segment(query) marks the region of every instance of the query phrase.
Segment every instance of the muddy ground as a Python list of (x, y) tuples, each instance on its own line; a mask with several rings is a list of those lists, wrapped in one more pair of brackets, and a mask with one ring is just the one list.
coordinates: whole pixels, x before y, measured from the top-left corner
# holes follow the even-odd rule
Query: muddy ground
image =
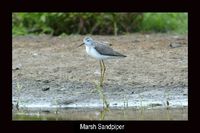
[[(86, 54), (85, 47), (77, 47), (82, 43), (82, 39), (86, 36), (75, 35), (56, 37), (42, 35), (38, 36), (31, 36), (13, 37), (12, 52), (13, 61), (12, 70), (12, 97), (13, 105), (17, 104), (21, 107), (51, 107), (98, 107), (102, 106), (102, 102), (100, 98), (99, 94), (96, 90), (100, 75), (100, 69), (99, 62)], [(95, 39), (99, 41), (109, 42), (111, 47), (117, 51), (127, 56), (126, 58), (106, 60), (105, 63), (107, 68), (105, 78), (105, 82), (103, 87), (103, 91), (111, 107), (121, 107), (125, 106), (134, 107), (144, 106), (149, 107), (164, 107), (168, 106), (175, 107), (188, 107), (188, 39), (187, 35), (164, 34), (129, 34), (131, 35), (113, 36), (91, 36)]]

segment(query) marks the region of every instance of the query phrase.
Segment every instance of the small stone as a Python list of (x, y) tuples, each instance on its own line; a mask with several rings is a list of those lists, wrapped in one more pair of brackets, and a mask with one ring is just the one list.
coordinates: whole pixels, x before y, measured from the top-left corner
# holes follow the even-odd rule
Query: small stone
[(15, 70), (20, 70), (22, 66), (22, 64), (18, 64), (12, 69)]
[(131, 94), (135, 94), (134, 90), (133, 92), (132, 90)]
[(67, 70), (67, 73), (71, 73), (73, 71), (71, 70)]
[(141, 42), (138, 40), (134, 40), (131, 42), (136, 43)]
[(42, 110), (43, 113), (50, 113), (50, 111), (48, 110)]
[(173, 36), (174, 39), (178, 39), (180, 37), (178, 36)]
[(99, 71), (95, 71), (94, 74), (99, 75), (100, 75), (100, 72)]
[(171, 42), (170, 47), (173, 48), (181, 47), (181, 44), (177, 43), (172, 43)]
[(66, 89), (67, 88), (62, 88), (58, 91), (65, 91)]
[(33, 57), (37, 57), (38, 55), (38, 53), (33, 53), (32, 55)]
[(150, 104), (151, 107), (155, 107), (162, 106), (162, 104), (158, 103), (154, 103)]
[(43, 83), (50, 83), (50, 81), (48, 80), (44, 80)]
[(47, 91), (51, 88), (49, 87), (44, 87), (46, 88), (42, 88), (42, 91)]
[(149, 35), (145, 35), (146, 38), (149, 38), (151, 36)]

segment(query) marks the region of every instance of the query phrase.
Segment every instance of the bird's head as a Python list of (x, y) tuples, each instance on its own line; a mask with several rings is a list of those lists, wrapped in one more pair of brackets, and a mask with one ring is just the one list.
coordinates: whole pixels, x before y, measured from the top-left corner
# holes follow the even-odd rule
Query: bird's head
[(83, 42), (79, 47), (83, 45), (83, 44), (89, 46), (91, 46), (93, 43), (93, 39), (90, 37), (85, 37), (83, 40)]

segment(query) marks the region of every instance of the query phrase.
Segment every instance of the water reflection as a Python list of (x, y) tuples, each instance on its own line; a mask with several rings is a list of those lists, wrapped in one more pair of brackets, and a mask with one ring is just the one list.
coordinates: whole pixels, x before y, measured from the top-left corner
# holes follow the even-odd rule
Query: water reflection
[(15, 120), (188, 120), (188, 110), (187, 106), (182, 108), (177, 108), (163, 109), (165, 108), (159, 109), (142, 109), (128, 108), (124, 109), (124, 108), (121, 109), (117, 108), (117, 109), (111, 108), (108, 110), (84, 108), (77, 109), (22, 109), (13, 111), (12, 119)]

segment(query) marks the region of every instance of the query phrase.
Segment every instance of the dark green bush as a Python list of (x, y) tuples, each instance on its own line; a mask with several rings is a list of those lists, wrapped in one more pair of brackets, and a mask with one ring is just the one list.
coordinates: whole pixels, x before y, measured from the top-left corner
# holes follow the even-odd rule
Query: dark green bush
[(12, 24), (13, 27), (12, 30), (13, 35), (37, 34), (49, 34), (53, 35), (70, 34), (90, 34), (113, 35), (130, 33), (137, 32), (169, 32), (174, 31), (178, 33), (187, 33), (187, 23), (188, 17), (187, 13), (13, 13), (12, 16), (13, 23)]
[(12, 18), (13, 16), (13, 34), (26, 34), (35, 33), (33, 34), (43, 33), (55, 35), (59, 35), (64, 33), (67, 34), (114, 34), (118, 34), (137, 31), (140, 24), (143, 18), (143, 14), (141, 13), (13, 13)]

